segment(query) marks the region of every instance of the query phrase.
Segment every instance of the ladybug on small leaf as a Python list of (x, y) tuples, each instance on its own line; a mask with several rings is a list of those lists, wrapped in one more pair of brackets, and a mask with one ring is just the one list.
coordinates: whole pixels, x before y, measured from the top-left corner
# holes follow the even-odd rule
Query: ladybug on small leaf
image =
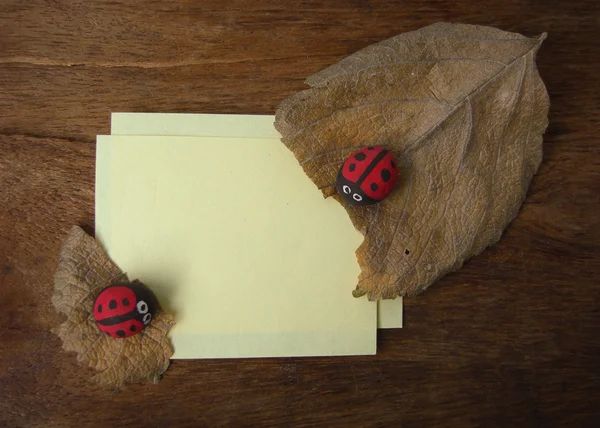
[(365, 206), (378, 203), (391, 193), (396, 183), (398, 175), (398, 168), (394, 156), (390, 151), (378, 146), (371, 146), (360, 149), (352, 154), (344, 163), (339, 171), (336, 182), (336, 190), (345, 202), (351, 205)]
[(155, 316), (158, 306), (157, 298), (148, 288), (138, 281), (132, 282), (120, 282), (112, 284), (100, 291), (94, 302), (93, 314), (98, 328), (103, 332), (115, 338), (126, 338), (135, 335), (145, 328)]

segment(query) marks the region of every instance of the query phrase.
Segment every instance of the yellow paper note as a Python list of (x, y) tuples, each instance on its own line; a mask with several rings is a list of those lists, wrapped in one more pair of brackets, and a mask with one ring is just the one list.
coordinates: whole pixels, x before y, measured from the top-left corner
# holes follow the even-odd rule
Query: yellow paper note
[(207, 358), (374, 354), (376, 350), (376, 305), (364, 299), (354, 299), (350, 293), (360, 271), (354, 253), (363, 238), (354, 229), (344, 209), (335, 200), (326, 200), (304, 173), (292, 154), (275, 138), (246, 138), (136, 136), (99, 136), (97, 141), (96, 234), (112, 258), (132, 279), (138, 278), (154, 290), (162, 305), (174, 312), (178, 323), (171, 332), (176, 358)]
[[(280, 136), (273, 126), (275, 116), (269, 115), (237, 115), (215, 114), (184, 114), (162, 113), (113, 113), (111, 120), (111, 134), (116, 135), (167, 135), (217, 137), (275, 138), (279, 140)], [(378, 302), (378, 313), (377, 328), (401, 328), (403, 319), (403, 301), (401, 297), (395, 299)]]

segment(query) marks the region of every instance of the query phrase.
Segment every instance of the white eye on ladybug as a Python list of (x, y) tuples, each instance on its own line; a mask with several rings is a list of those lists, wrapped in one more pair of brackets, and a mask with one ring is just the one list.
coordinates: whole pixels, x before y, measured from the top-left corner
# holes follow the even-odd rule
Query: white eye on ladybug
[(143, 318), (143, 323), (146, 325), (150, 323), (152, 316), (150, 313), (146, 313)]
[(356, 193), (353, 194), (353, 199), (358, 202), (362, 201), (362, 196)]
[(138, 312), (142, 314), (146, 314), (148, 311), (148, 306), (146, 302), (142, 300), (137, 303), (137, 308)]
[(350, 194), (351, 192), (351, 190), (349, 186), (345, 185), (344, 185), (342, 189), (345, 194)]

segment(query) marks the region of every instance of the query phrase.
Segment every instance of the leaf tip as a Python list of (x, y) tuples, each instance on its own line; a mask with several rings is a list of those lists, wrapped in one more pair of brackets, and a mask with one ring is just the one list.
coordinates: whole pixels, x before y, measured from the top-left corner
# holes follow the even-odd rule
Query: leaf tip
[(361, 289), (357, 287), (356, 289), (352, 291), (352, 293), (353, 297), (358, 298), (362, 297), (363, 296), (367, 293), (367, 291), (363, 289)]

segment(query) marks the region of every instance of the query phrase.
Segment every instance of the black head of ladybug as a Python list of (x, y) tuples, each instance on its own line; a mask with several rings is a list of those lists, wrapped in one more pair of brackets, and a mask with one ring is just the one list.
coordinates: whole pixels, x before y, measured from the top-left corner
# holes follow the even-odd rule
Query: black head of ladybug
[(154, 317), (158, 308), (158, 302), (153, 292), (137, 280), (133, 282), (120, 282), (112, 284), (100, 291), (94, 302), (94, 317), (99, 330), (115, 338), (124, 338), (132, 336), (138, 333), (146, 327)]
[(378, 201), (371, 198), (364, 193), (358, 185), (345, 178), (342, 174), (342, 170), (340, 169), (336, 182), (336, 190), (338, 193), (347, 204), (357, 206), (365, 206), (377, 203)]
[(360, 206), (371, 205), (379, 202), (389, 195), (395, 186), (398, 175), (398, 168), (394, 156), (390, 151), (378, 146), (368, 146), (360, 149), (350, 155), (340, 168), (336, 181), (336, 191), (347, 204)]

